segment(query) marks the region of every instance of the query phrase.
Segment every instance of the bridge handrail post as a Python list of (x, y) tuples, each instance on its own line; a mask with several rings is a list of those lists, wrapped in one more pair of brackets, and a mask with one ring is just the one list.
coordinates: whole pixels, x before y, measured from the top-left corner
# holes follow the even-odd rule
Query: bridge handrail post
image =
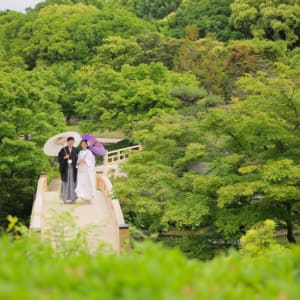
[(121, 153), (120, 149), (117, 153), (117, 161), (118, 163), (121, 159)]
[(42, 173), (39, 178), (37, 186), (37, 189), (35, 197), (33, 204), (32, 209), (30, 220), (30, 232), (35, 231), (40, 233), (41, 235), (42, 227), (42, 214), (43, 210), (44, 192), (47, 191), (47, 182), (48, 176), (46, 173)]
[(109, 152), (106, 152), (104, 156), (104, 163), (103, 161), (104, 165), (106, 165), (108, 164), (108, 158)]
[(118, 243), (120, 254), (124, 253), (128, 253), (130, 250), (130, 237), (129, 226), (125, 222), (121, 207), (118, 199), (113, 199), (112, 202), (113, 210), (117, 224), (118, 230)]
[(48, 174), (44, 172), (45, 173), (41, 173), (40, 178), (43, 178), (44, 180), (44, 191), (48, 191)]

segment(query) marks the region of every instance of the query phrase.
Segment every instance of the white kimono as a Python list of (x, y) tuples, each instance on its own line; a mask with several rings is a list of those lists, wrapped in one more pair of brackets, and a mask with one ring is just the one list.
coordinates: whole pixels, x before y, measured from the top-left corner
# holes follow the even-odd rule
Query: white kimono
[[(95, 162), (95, 158), (91, 151), (87, 149), (88, 150), (81, 150), (78, 155), (78, 167), (77, 182), (77, 186), (75, 190), (77, 197), (83, 199), (91, 201), (95, 197), (96, 189), (96, 185)], [(86, 162), (79, 164), (80, 159), (81, 159), (84, 158)]]

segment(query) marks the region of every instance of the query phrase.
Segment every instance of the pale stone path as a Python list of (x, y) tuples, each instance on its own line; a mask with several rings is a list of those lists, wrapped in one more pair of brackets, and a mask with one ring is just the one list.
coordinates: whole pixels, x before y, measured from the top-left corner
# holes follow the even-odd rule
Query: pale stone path
[(76, 223), (75, 227), (82, 229), (89, 227), (93, 228), (89, 230), (88, 239), (88, 243), (89, 249), (96, 249), (99, 244), (105, 244), (107, 247), (107, 252), (118, 251), (118, 241), (117, 228), (112, 211), (109, 207), (107, 201), (100, 190), (97, 190), (95, 199), (90, 203), (83, 201), (83, 200), (76, 204), (64, 204), (59, 198), (59, 193), (61, 184), (59, 179), (55, 179), (49, 186), (44, 198), (42, 216), (42, 235), (47, 234), (51, 239), (51, 234), (55, 235), (55, 228), (59, 225), (54, 223), (59, 222), (59, 216), (69, 212)]

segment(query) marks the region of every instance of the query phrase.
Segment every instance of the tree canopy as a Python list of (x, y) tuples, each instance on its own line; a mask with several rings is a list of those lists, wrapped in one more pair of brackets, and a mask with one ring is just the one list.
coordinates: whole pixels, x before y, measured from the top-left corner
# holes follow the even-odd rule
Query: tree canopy
[(46, 74), (41, 71), (37, 71), (30, 73), (26, 73), (21, 69), (17, 69), (11, 72), (5, 71), (0, 71), (0, 95), (1, 99), (0, 104), (0, 149), (1, 153), (0, 160), (0, 188), (1, 192), (0, 203), (1, 208), (0, 221), (1, 223), (5, 222), (8, 213), (23, 216), (27, 219), (30, 214), (33, 196), (36, 188), (35, 184), (37, 178), (41, 172), (46, 172), (49, 168), (48, 160), (42, 152), (42, 146), (46, 138), (64, 128), (64, 117), (56, 100), (59, 93), (56, 87), (47, 83), (49, 74)]
[(299, 6), (300, 2), (296, 0), (286, 0), (282, 1), (274, 0), (270, 1), (266, 0), (261, 1), (243, 0), (235, 0), (231, 6), (232, 12), (230, 19), (230, 23), (233, 27), (235, 29), (241, 32), (248, 37), (259, 37), (257, 38), (276, 40), (281, 39), (286, 41), (290, 46), (295, 44), (299, 41), (300, 18), (300, 8)]

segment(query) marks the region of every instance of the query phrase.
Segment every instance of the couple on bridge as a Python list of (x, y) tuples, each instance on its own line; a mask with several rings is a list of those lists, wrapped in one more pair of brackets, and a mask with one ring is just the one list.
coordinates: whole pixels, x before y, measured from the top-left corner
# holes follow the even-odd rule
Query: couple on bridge
[(67, 146), (62, 148), (59, 152), (58, 159), (60, 167), (60, 171), (62, 183), (61, 192), (61, 199), (66, 203), (75, 203), (77, 199), (82, 199), (87, 200), (91, 202), (94, 199), (96, 191), (95, 184), (96, 186), (95, 171), (95, 157), (89, 149), (87, 140), (82, 140), (80, 144), (82, 150), (78, 154), (78, 150), (74, 146), (74, 138), (71, 136), (67, 138)]

